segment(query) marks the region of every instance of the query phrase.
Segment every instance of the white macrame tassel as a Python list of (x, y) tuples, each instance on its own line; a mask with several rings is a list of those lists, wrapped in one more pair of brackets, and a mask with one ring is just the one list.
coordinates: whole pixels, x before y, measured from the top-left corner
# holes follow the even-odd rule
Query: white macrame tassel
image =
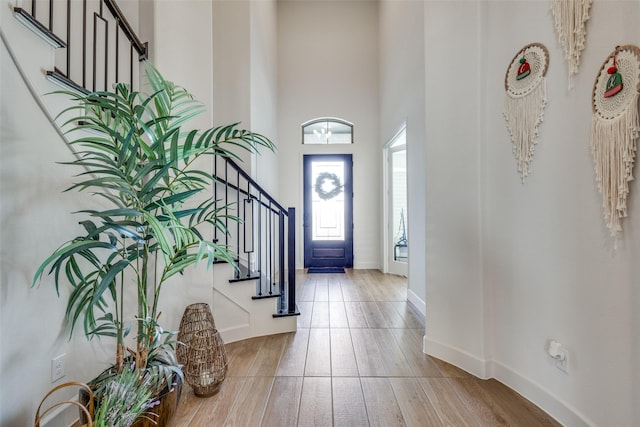
[(513, 97), (507, 94), (505, 100), (505, 109), (504, 114), (513, 145), (513, 153), (517, 161), (520, 174), (523, 183), (530, 170), (530, 163), (534, 153), (538, 135), (538, 127), (543, 120), (544, 112), (547, 100), (546, 83), (546, 79), (543, 77), (540, 83), (532, 92), (522, 97)]
[(621, 219), (627, 216), (627, 209), (626, 200), (629, 193), (629, 181), (633, 180), (633, 169), (637, 147), (637, 141), (640, 136), (640, 116), (638, 103), (640, 95), (636, 94), (626, 112), (613, 120), (604, 120), (594, 113), (592, 124), (592, 149), (594, 160), (597, 185), (601, 193), (605, 220), (612, 236), (617, 237), (622, 232)]
[(565, 58), (568, 62), (568, 68), (569, 90), (573, 85), (573, 81), (572, 76), (578, 72), (581, 53), (585, 46), (586, 38), (586, 24), (589, 18), (589, 11), (593, 0), (551, 0), (550, 9), (554, 17), (554, 21), (560, 44), (564, 47)]

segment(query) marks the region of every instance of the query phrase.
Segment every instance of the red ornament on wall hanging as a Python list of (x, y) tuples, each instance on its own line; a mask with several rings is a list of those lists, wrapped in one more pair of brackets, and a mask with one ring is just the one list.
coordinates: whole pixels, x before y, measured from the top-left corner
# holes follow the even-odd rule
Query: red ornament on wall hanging
[(526, 59), (524, 57), (520, 59), (520, 63), (521, 65), (519, 66), (516, 78), (518, 80), (520, 80), (530, 75), (531, 71), (530, 66)]
[(608, 78), (607, 83), (605, 88), (604, 97), (608, 98), (615, 95), (621, 91), (623, 87), (623, 83), (621, 74), (618, 71), (616, 63), (616, 54), (614, 54), (613, 59), (613, 66), (609, 67), (607, 71), (610, 77)]

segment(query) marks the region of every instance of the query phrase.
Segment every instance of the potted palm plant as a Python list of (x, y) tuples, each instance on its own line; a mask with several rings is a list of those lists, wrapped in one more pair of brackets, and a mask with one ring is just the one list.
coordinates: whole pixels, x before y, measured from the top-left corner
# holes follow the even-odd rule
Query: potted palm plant
[[(175, 342), (173, 334), (162, 329), (158, 321), (160, 310), (158, 304), (163, 287), (171, 278), (200, 261), (210, 266), (215, 260), (235, 261), (228, 249), (205, 237), (214, 227), (226, 234), (225, 206), (203, 195), (217, 180), (211, 172), (197, 167), (206, 156), (234, 156), (233, 147), (256, 152), (261, 148), (274, 149), (273, 144), (264, 136), (238, 128), (237, 124), (201, 130), (185, 129), (185, 123), (203, 111), (203, 106), (192, 97), (187, 90), (164, 79), (157, 69), (147, 63), (146, 74), (151, 94), (133, 91), (126, 84), (115, 84), (113, 91), (94, 92), (87, 95), (66, 92), (76, 103), (61, 113), (77, 158), (67, 164), (81, 169), (78, 175), (79, 181), (67, 190), (90, 191), (101, 199), (104, 209), (89, 209), (81, 211), (84, 232), (62, 244), (37, 268), (33, 284), (38, 284), (46, 274), (52, 275), (57, 293), (61, 286), (71, 285), (66, 307), (66, 315), (71, 325), (71, 335), (80, 323), (87, 338), (106, 337), (115, 339), (116, 350), (113, 364), (100, 379), (122, 373), (125, 366), (132, 365), (149, 376), (155, 391), (171, 385), (175, 375), (182, 375), (173, 353)], [(135, 295), (133, 302), (128, 295)]]

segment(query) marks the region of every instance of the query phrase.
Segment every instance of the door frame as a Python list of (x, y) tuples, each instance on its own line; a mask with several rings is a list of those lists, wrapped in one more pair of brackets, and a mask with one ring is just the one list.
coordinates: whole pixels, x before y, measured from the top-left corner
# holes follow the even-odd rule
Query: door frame
[(353, 232), (354, 228), (353, 209), (353, 155), (350, 153), (336, 153), (332, 154), (304, 153), (302, 160), (302, 173), (303, 177), (302, 190), (302, 247), (303, 265), (305, 269), (309, 266), (310, 252), (310, 247), (307, 243), (310, 237), (310, 211), (306, 195), (307, 190), (311, 185), (310, 178), (307, 172), (307, 163), (311, 163), (312, 159), (333, 160), (339, 160), (344, 161), (347, 166), (345, 170), (345, 184), (345, 211), (347, 214), (345, 220), (345, 265), (340, 267), (353, 268), (354, 252), (354, 245)]
[[(405, 121), (385, 144), (383, 148), (382, 162), (383, 178), (383, 227), (383, 273), (391, 273), (390, 259), (393, 254), (391, 249), (393, 238), (393, 234), (390, 230), (390, 224), (392, 220), (390, 213), (390, 207), (391, 203), (390, 196), (391, 189), (389, 185), (391, 172), (389, 166), (392, 149), (391, 147), (403, 131), (405, 134), (405, 150), (408, 155), (408, 140), (407, 125)], [(410, 261), (408, 258), (403, 268), (400, 274), (408, 278), (408, 265)], [(408, 218), (409, 204), (409, 200), (407, 197), (407, 210), (405, 214)], [(393, 274), (399, 274), (394, 270)]]

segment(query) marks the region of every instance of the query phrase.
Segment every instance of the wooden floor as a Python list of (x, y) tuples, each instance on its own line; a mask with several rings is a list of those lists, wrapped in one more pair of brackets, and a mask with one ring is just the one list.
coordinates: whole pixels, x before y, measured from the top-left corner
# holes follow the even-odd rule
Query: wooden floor
[(298, 332), (251, 339), (226, 345), (229, 362), (228, 374), (219, 393), (211, 397), (199, 398), (185, 385), (177, 415), (171, 426), (237, 426), (241, 427), (264, 426), (349, 426), (556, 426), (560, 425), (538, 408), (495, 380), (480, 380), (453, 366), (422, 353), (423, 321), (406, 303), (406, 284), (405, 279), (371, 270), (356, 270), (341, 274), (297, 274), (299, 310)]

